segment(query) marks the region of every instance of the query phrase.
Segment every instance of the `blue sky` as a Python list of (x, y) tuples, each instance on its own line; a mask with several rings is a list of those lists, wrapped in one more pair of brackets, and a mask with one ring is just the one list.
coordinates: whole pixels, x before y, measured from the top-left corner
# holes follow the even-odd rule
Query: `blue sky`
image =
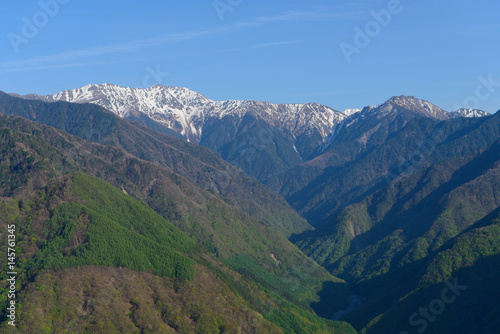
[(318, 102), (340, 110), (382, 103), (393, 95), (409, 95), (428, 100), (447, 110), (453, 110), (460, 106), (475, 107), (491, 112), (500, 110), (500, 35), (500, 2), (493, 0), (472, 1), (390, 0), (343, 1), (287, 0), (206, 0), (162, 1), (26, 0), (4, 2), (0, 18), (0, 90), (7, 92), (49, 94), (90, 84), (107, 82), (124, 86), (141, 87), (157, 84), (188, 87), (214, 100), (251, 99), (282, 103)]

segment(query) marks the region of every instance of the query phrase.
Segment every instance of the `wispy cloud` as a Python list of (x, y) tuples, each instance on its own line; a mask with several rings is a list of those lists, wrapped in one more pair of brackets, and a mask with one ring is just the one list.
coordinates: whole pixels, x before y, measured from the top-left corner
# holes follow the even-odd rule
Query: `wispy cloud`
[(274, 42), (259, 44), (252, 47), (252, 48), (256, 49), (259, 48), (263, 48), (270, 47), (287, 45), (303, 43), (303, 41), (299, 40), (295, 41), (286, 41)]
[(205, 36), (215, 35), (217, 33), (223, 33), (223, 29), (216, 29), (212, 30), (200, 31), (195, 32), (173, 33), (167, 35), (151, 38), (143, 39), (116, 44), (69, 51), (47, 56), (41, 56), (28, 59), (1, 63), (0, 67), (2, 71), (13, 70), (16, 68), (35, 67), (39, 67), (45, 64), (55, 63), (59, 63), (67, 61), (73, 61), (77, 59), (134, 51), (140, 49), (168, 44), (197, 38)]
[(325, 7), (321, 7), (314, 10), (308, 11), (288, 11), (278, 14), (279, 15), (257, 17), (249, 20), (237, 23), (237, 25), (256, 25), (276, 22), (291, 21), (321, 21), (339, 19), (346, 19), (356, 17), (360, 13), (356, 11), (345, 11), (337, 10), (333, 8), (328, 9)]
[[(213, 28), (201, 30), (171, 33), (166, 35), (101, 46), (91, 47), (83, 49), (68, 51), (46, 56), (40, 56), (22, 60), (11, 61), (0, 63), (0, 72), (10, 72), (45, 69), (61, 67), (81, 66), (85, 65), (84, 59), (112, 54), (132, 52), (137, 50), (203, 38), (215, 37), (221, 35), (230, 34), (245, 29), (274, 23), (285, 22), (294, 22), (321, 21), (351, 18), (356, 13), (332, 10), (318, 9), (319, 8), (309, 11), (288, 11), (276, 15), (256, 17), (251, 19), (240, 21), (230, 25), (220, 26)], [(297, 43), (301, 41), (292, 41), (290, 42), (279, 42), (262, 44), (254, 47), (264, 47)], [(62, 65), (60, 63), (71, 62), (73, 64)]]
[(73, 63), (63, 64), (45, 65), (35, 66), (19, 67), (2, 70), (1, 72), (7, 73), (12, 72), (25, 72), (41, 70), (52, 69), (70, 68), (75, 67), (79, 67), (93, 65), (104, 65), (113, 63), (115, 62), (107, 61), (102, 61), (98, 62), (91, 62)]
[(297, 44), (302, 43), (305, 41), (297, 40), (295, 41), (286, 41), (270, 42), (246, 47), (234, 48), (219, 50), (218, 49), (217, 53), (224, 53), (233, 52), (246, 51), (256, 49), (271, 47), (275, 47), (280, 46)]

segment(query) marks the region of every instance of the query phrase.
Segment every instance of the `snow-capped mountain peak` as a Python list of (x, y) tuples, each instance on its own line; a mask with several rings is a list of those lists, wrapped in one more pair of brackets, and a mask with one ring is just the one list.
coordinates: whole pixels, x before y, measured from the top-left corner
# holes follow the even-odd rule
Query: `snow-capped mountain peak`
[(412, 96), (402, 96), (393, 97), (381, 105), (365, 107), (362, 110), (350, 113), (349, 109), (343, 113), (350, 115), (341, 122), (333, 126), (330, 134), (318, 148), (317, 152), (322, 153), (336, 140), (340, 133), (354, 125), (371, 123), (372, 128), (364, 132), (362, 138), (361, 142), (366, 142), (365, 138), (369, 138), (380, 126), (384, 121), (387, 122), (393, 120), (399, 115), (405, 114), (406, 119), (410, 119), (414, 117), (423, 117), (432, 118), (438, 120), (445, 120), (457, 117), (483, 117), (491, 114), (480, 110), (472, 109), (460, 109), (454, 112), (448, 112), (427, 101), (416, 98)]
[(42, 100), (50, 102), (63, 101), (78, 103), (93, 103), (101, 106), (113, 112), (121, 117), (137, 119), (148, 117), (167, 128), (175, 131), (182, 135), (189, 141), (198, 143), (202, 137), (203, 127), (209, 119), (221, 119), (227, 116), (235, 116), (241, 119), (246, 115), (251, 115), (289, 133), (296, 138), (305, 133), (317, 130), (324, 140), (331, 141), (341, 129), (347, 127), (372, 115), (378, 119), (397, 114), (396, 111), (409, 113), (416, 116), (422, 116), (443, 120), (458, 116), (472, 117), (487, 116), (485, 112), (478, 110), (462, 109), (452, 113), (447, 112), (429, 102), (410, 96), (397, 96), (393, 97), (381, 105), (368, 107), (361, 109), (345, 109), (343, 113), (323, 105), (315, 103), (293, 104), (275, 104), (267, 102), (248, 100), (238, 100), (214, 101), (195, 91), (181, 87), (169, 87), (157, 85), (145, 89), (139, 88), (123, 87), (112, 84), (92, 84), (71, 90), (66, 90), (53, 95), (40, 96), (36, 95), (24, 95), (25, 98)]
[(470, 109), (462, 108), (458, 110), (453, 112), (454, 115), (471, 118), (476, 117), (483, 117), (491, 115), (487, 112), (482, 110), (474, 109)]
[(93, 103), (101, 106), (125, 118), (139, 114), (144, 114), (168, 128), (177, 131), (192, 142), (200, 142), (204, 122), (210, 118), (220, 118), (230, 115), (235, 115), (241, 118), (249, 113), (267, 122), (272, 125), (288, 131), (297, 137), (308, 130), (315, 129), (325, 138), (330, 132), (333, 126), (344, 119), (345, 115), (331, 108), (316, 103), (296, 104), (275, 104), (266, 102), (230, 100), (226, 101), (214, 101), (201, 94), (186, 88), (157, 85), (145, 89), (124, 87), (107, 83), (103, 84), (92, 84), (76, 89), (63, 91), (57, 94), (44, 96), (28, 95), (24, 98), (33, 98), (51, 102), (62, 101), (77, 103)]
[(416, 115), (428, 117), (442, 120), (451, 118), (451, 114), (447, 112), (433, 104), (427, 101), (416, 98), (412, 96), (403, 96), (395, 96), (390, 99), (382, 105), (382, 108), (393, 107), (400, 107), (396, 109), (402, 108)]

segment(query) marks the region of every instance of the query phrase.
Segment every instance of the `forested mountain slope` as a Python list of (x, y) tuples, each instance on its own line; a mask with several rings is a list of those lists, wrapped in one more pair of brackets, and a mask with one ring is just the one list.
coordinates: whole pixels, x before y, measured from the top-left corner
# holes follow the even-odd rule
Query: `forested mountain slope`
[[(37, 330), (81, 332), (89, 331), (112, 332), (135, 331), (184, 332), (192, 333), (249, 332), (290, 333), (313, 329), (317, 333), (352, 332), (348, 324), (332, 322), (316, 317), (309, 305), (319, 312), (332, 312), (335, 308), (324, 307), (317, 294), (326, 285), (330, 286), (330, 294), (338, 297), (337, 308), (345, 304), (347, 289), (342, 281), (334, 278), (306, 257), (280, 234), (247, 214), (227, 204), (218, 196), (195, 186), (185, 179), (158, 165), (138, 159), (119, 148), (91, 143), (52, 128), (34, 123), (18, 117), (1, 116), (0, 143), (1, 147), (0, 178), (2, 233), (7, 233), (7, 226), (15, 223), (18, 241), (16, 250), (18, 271), (19, 323), (21, 332)], [(4, 313), (3, 330), (11, 330)], [(3, 284), (6, 288), (6, 269), (2, 269)], [(4, 307), (7, 294), (1, 293)], [(94, 177), (113, 183), (116, 188)], [(214, 306), (212, 301), (223, 298)], [(2, 268), (7, 268), (4, 258)]]
[[(499, 313), (492, 299), (500, 293), (493, 283), (495, 272), (488, 272), (486, 268), (498, 267), (497, 244), (499, 239), (496, 233), (500, 203), (500, 128), (497, 114), (477, 120), (456, 119), (438, 122), (417, 119), (408, 123), (398, 134), (375, 149), (379, 156), (387, 156), (391, 152), (413, 152), (402, 148), (411, 143), (423, 143), (436, 130), (441, 134), (433, 146), (411, 146), (421, 159), (410, 165), (410, 157), (389, 169), (385, 185), (339, 210), (332, 219), (314, 231), (297, 236), (295, 240), (301, 249), (335, 275), (345, 279), (362, 303), (354, 312), (343, 317), (363, 333), (414, 332), (418, 330), (435, 333), (496, 333)], [(455, 279), (469, 287), (467, 291), (458, 290), (456, 303), (440, 303), (440, 293), (450, 284), (454, 285)], [(430, 309), (435, 311), (426, 318), (424, 312)], [(478, 311), (470, 313), (471, 308)], [(463, 292), (464, 297), (457, 297)]]

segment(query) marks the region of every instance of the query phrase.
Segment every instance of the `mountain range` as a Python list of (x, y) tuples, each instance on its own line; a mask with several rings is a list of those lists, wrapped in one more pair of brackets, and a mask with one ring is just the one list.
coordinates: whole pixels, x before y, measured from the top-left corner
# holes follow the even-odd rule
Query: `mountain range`
[[(75, 103), (93, 103), (113, 112), (121, 117), (138, 122), (157, 131), (182, 138), (208, 148), (227, 161), (243, 170), (244, 172), (276, 190), (275, 178), (289, 169), (313, 158), (317, 155), (316, 151), (334, 137), (336, 130), (351, 122), (353, 117), (358, 120), (364, 116), (354, 116), (367, 109), (347, 109), (341, 112), (329, 107), (315, 103), (297, 104), (277, 104), (247, 100), (213, 101), (198, 93), (186, 88), (156, 85), (146, 89), (122, 87), (110, 84), (91, 85), (50, 95), (41, 96), (34, 94), (25, 95), (23, 98), (41, 100), (47, 102), (63, 101)], [(453, 112), (446, 112), (428, 102), (411, 97), (402, 96), (391, 99), (388, 104), (405, 105), (419, 115), (438, 118), (447, 117), (479, 117), (488, 115), (485, 111), (464, 109)], [(367, 107), (381, 113), (382, 108), (378, 107)]]
[(33, 94), (22, 96), (28, 99), (35, 99), (48, 102), (63, 101), (77, 103), (93, 103), (101, 106), (125, 118), (132, 118), (141, 115), (146, 115), (166, 128), (176, 131), (186, 139), (196, 144), (202, 140), (205, 123), (213, 119), (221, 119), (227, 116), (235, 116), (241, 118), (249, 114), (264, 120), (269, 124), (284, 130), (297, 137), (308, 131), (317, 130), (323, 138), (328, 134), (332, 126), (344, 118), (344, 114), (325, 106), (314, 103), (304, 104), (284, 104), (278, 105), (270, 103), (255, 101), (240, 101), (236, 100), (224, 101), (212, 101), (201, 94), (185, 88), (156, 85), (146, 89), (122, 87), (110, 84), (90, 85), (72, 90), (68, 90), (52, 95), (41, 96)]
[[(47, 102), (63, 101), (75, 103), (91, 103), (99, 105), (113, 112), (121, 117), (134, 119), (146, 116), (168, 129), (176, 131), (187, 140), (198, 144), (202, 139), (206, 124), (214, 119), (219, 120), (227, 116), (233, 116), (242, 119), (248, 114), (263, 120), (270, 125), (287, 132), (296, 139), (307, 132), (317, 132), (323, 139), (332, 132), (332, 127), (342, 122), (346, 117), (361, 111), (361, 109), (347, 109), (343, 112), (316, 103), (296, 104), (277, 104), (246, 100), (212, 101), (201, 94), (183, 87), (168, 87), (157, 85), (146, 89), (123, 87), (111, 84), (92, 84), (76, 89), (63, 91), (56, 94), (43, 96), (32, 94), (21, 96), (27, 99), (41, 100)], [(478, 117), (487, 115), (485, 111), (470, 109), (461, 109), (451, 114), (469, 117)], [(442, 113), (440, 109), (427, 102), (418, 102), (420, 107), (428, 108), (431, 116), (433, 112)]]
[[(91, 332), (270, 333), (471, 333), (498, 333), (500, 314), (496, 301), (500, 293), (496, 281), (500, 252), (498, 227), (500, 204), (500, 115), (467, 108), (448, 112), (429, 102), (408, 96), (396, 96), (378, 105), (340, 111), (314, 103), (281, 105), (255, 101), (213, 101), (186, 88), (155, 86), (147, 89), (125, 88), (104, 83), (44, 96), (0, 93), (0, 204), (2, 228), (15, 221), (20, 227), (22, 327), (30, 329), (43, 325), (49, 331)], [(99, 248), (108, 250), (103, 256), (95, 255)], [(106, 288), (104, 277), (114, 282)], [(209, 301), (223, 299), (216, 307)], [(162, 262), (155, 254), (166, 254)]]

